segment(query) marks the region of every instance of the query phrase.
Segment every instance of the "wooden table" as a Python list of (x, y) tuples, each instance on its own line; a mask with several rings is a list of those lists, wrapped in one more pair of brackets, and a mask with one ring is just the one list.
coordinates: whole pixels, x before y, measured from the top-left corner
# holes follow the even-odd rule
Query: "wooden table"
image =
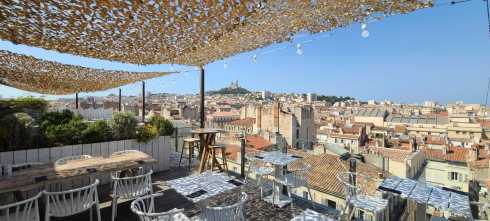
[[(215, 140), (216, 134), (221, 132), (221, 130), (219, 129), (207, 128), (199, 128), (191, 131), (192, 134), (196, 134), (199, 135), (200, 139), (200, 143), (199, 156), (201, 158), (198, 171), (201, 173), (205, 170), (206, 163), (210, 153), (209, 150), (209, 146), (214, 144)], [(217, 162), (217, 159), (213, 158), (212, 160), (216, 162)], [(219, 165), (218, 163), (218, 167), (220, 167)]]
[[(50, 163), (32, 167), (18, 172), (10, 177), (4, 177), (0, 178), (0, 193), (3, 193), (17, 191), (26, 191), (45, 186), (47, 184), (56, 183), (65, 180), (77, 177), (86, 176), (90, 174), (106, 173), (114, 171), (123, 170), (140, 167), (140, 166), (157, 162), (157, 161), (147, 154), (138, 151), (107, 157), (93, 157), (89, 159), (85, 159), (69, 161), (67, 164), (55, 166), (54, 163)], [(95, 173), (89, 173), (88, 169), (95, 169)], [(37, 181), (35, 180), (40, 177), (46, 177), (41, 181)]]

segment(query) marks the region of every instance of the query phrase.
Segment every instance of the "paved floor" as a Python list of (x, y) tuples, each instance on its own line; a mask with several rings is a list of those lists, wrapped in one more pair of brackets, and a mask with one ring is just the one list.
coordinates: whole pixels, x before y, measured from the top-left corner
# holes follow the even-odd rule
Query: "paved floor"
[[(266, 221), (281, 220), (290, 220), (294, 214), (298, 214), (306, 208), (312, 208), (310, 203), (299, 200), (295, 200), (295, 205), (293, 209), (289, 206), (282, 208), (278, 208), (260, 199), (260, 192), (258, 187), (252, 182), (237, 189), (212, 198), (208, 201), (210, 205), (218, 205), (229, 204), (237, 201), (240, 191), (244, 191), (248, 194), (249, 198), (245, 206), (246, 220), (262, 220)], [(156, 202), (156, 212), (161, 212), (176, 208), (183, 208), (186, 215), (195, 219), (199, 216), (200, 210), (198, 206), (189, 201), (185, 198), (166, 185), (165, 181), (187, 176), (194, 172), (188, 171), (184, 165), (182, 168), (177, 167), (178, 162), (176, 153), (172, 153), (171, 160), (171, 169), (167, 171), (154, 174), (152, 182), (155, 183), (154, 188), (154, 192), (163, 192), (163, 197), (158, 198)], [(100, 197), (102, 220), (111, 220), (111, 209), (110, 205), (111, 199), (109, 196), (110, 192), (110, 185), (102, 185), (98, 187)], [(138, 219), (129, 209), (130, 202), (119, 203), (117, 221), (137, 221)], [(89, 220), (89, 212), (75, 215), (71, 217), (52, 219), (57, 220), (82, 221)], [(318, 208), (313, 208), (318, 211)]]

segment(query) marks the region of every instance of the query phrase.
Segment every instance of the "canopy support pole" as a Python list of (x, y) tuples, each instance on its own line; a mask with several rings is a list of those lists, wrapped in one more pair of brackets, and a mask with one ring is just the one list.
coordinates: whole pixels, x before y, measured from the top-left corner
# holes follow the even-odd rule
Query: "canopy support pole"
[(146, 107), (145, 100), (146, 102), (145, 95), (145, 81), (142, 81), (142, 121), (144, 124), (145, 120), (145, 111)]
[(200, 128), (204, 128), (205, 126), (205, 74), (204, 67), (202, 66), (200, 66)]
[(79, 102), (78, 93), (76, 93), (75, 96), (75, 106), (78, 111), (79, 106)]
[(121, 88), (119, 88), (118, 103), (118, 111), (121, 112), (122, 108), (122, 93)]

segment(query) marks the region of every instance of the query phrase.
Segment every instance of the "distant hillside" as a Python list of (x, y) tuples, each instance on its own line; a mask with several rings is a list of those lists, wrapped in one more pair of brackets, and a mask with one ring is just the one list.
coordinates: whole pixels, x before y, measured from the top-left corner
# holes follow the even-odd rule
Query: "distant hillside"
[(344, 97), (340, 96), (340, 97), (335, 96), (331, 96), (319, 95), (318, 97), (317, 95), (317, 100), (320, 101), (325, 101), (329, 103), (334, 104), (336, 102), (340, 102), (349, 100), (353, 100), (356, 99), (348, 96)]
[(219, 90), (215, 91), (209, 91), (208, 94), (211, 95), (221, 95), (238, 94), (246, 94), (251, 93), (250, 91), (244, 88), (240, 87), (226, 87), (228, 88), (223, 88)]

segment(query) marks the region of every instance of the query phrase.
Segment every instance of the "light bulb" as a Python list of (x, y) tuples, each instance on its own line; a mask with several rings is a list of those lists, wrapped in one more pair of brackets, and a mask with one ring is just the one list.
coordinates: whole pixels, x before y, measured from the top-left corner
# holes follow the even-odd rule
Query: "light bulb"
[(297, 49), (296, 52), (298, 55), (302, 55), (304, 53), (302, 47), (300, 43), (299, 42), (296, 46)]
[(368, 38), (370, 34), (368, 30), (367, 31), (366, 29), (362, 31), (361, 36), (364, 38)]
[(256, 54), (252, 56), (252, 61), (253, 63), (257, 63), (257, 55)]
[(227, 69), (228, 67), (228, 65), (226, 61), (225, 61), (223, 65), (224, 69)]
[(367, 28), (367, 24), (363, 23), (362, 25), (361, 23), (361, 29), (365, 30)]

